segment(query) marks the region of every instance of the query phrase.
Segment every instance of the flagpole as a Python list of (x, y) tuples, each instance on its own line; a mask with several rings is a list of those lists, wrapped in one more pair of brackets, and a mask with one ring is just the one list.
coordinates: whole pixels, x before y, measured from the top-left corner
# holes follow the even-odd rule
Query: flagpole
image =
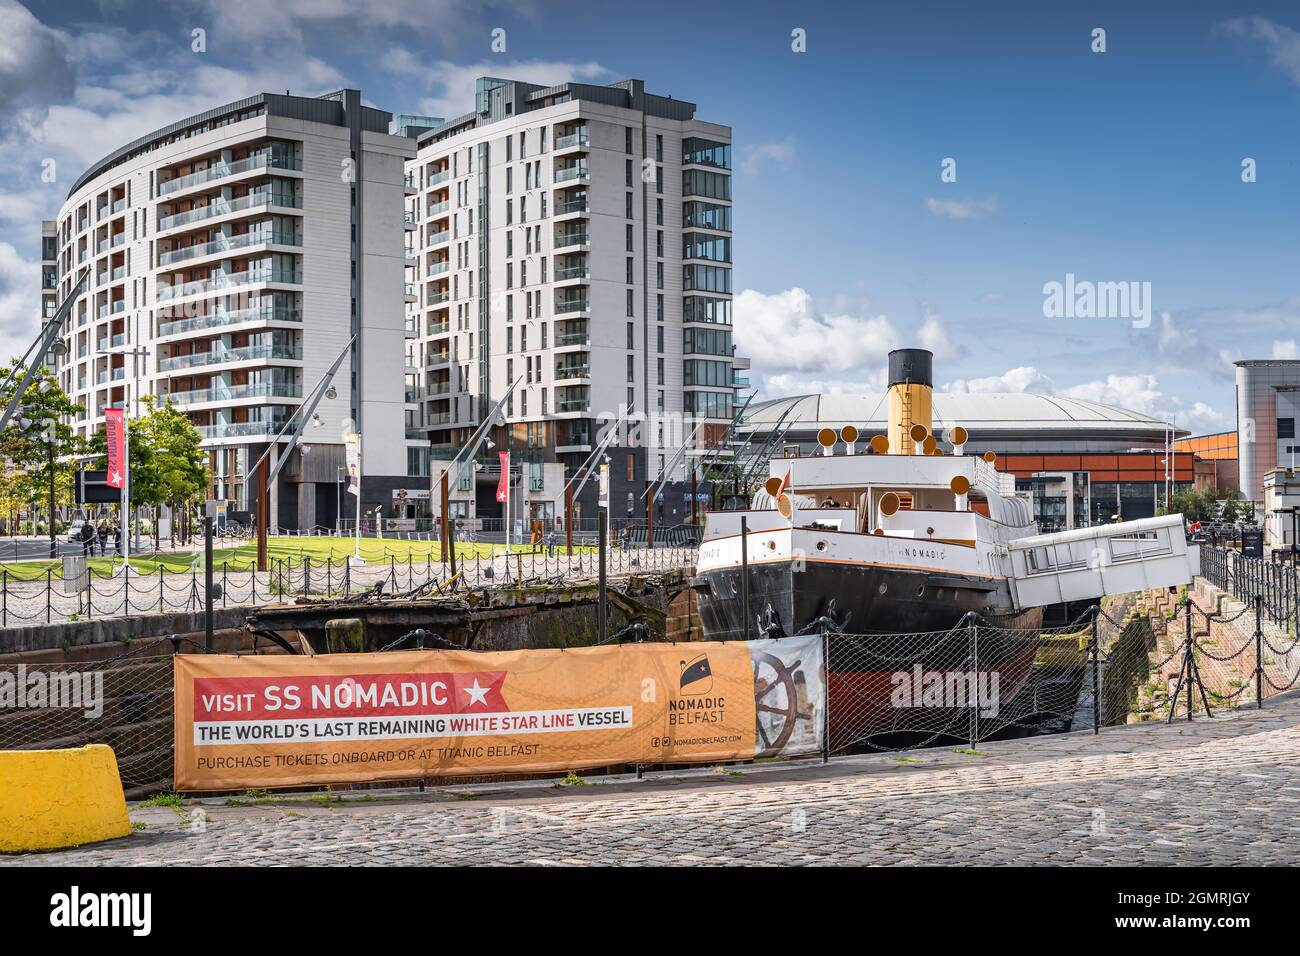
[(356, 441), (357, 470), (355, 543), (353, 563), (358, 564), (364, 563), (360, 553), (362, 512), (361, 491), (362, 467), (360, 435), (358, 435)]
[(510, 551), (512, 540), (511, 490), (511, 463), (510, 452), (506, 451), (504, 464), (505, 468), (505, 500), (506, 522), (506, 553)]

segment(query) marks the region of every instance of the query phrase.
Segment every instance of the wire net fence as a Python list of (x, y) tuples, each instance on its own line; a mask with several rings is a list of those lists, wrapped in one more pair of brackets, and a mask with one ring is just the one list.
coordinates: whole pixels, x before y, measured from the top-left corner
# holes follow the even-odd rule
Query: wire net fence
[[(345, 598), (369, 594), (427, 594), (467, 588), (556, 586), (597, 580), (599, 573), (599, 553), (544, 547), (525, 551), (483, 550), (460, 556), (455, 563), (440, 561), (437, 551), (395, 553), (356, 565), (344, 557), (271, 558), (265, 572), (223, 561), (212, 566), (215, 608), (256, 606), (305, 598)], [(151, 573), (90, 574), (69, 582), (51, 568), (33, 578), (0, 568), (0, 627), (26, 626), (154, 613), (196, 613), (204, 610), (205, 571), (198, 561), (185, 571), (174, 571), (160, 565)], [(695, 549), (666, 547), (644, 548), (611, 548), (606, 555), (606, 575), (614, 579), (688, 569), (694, 565)]]
[[(1294, 688), (1300, 678), (1300, 639), (1268, 625), (1252, 606), (1230, 614), (1208, 612), (1183, 596), (1149, 593), (1127, 596), (1103, 610), (1095, 608), (1070, 624), (1053, 628), (1011, 629), (992, 626), (971, 614), (948, 630), (919, 633), (851, 634), (825, 631), (827, 753), (901, 751), (930, 746), (975, 745), (989, 739), (1101, 728), (1144, 721), (1182, 719), (1252, 705)], [(182, 637), (138, 642), (105, 659), (72, 663), (0, 663), (0, 749), (47, 749), (102, 743), (114, 747), (125, 791), (135, 797), (172, 787), (173, 719), (172, 654), (201, 652), (201, 645)], [(666, 640), (650, 625), (640, 620), (606, 636), (601, 644)], [(414, 631), (381, 649), (464, 648), (429, 632)], [(255, 643), (250, 653), (283, 653), (282, 647)]]

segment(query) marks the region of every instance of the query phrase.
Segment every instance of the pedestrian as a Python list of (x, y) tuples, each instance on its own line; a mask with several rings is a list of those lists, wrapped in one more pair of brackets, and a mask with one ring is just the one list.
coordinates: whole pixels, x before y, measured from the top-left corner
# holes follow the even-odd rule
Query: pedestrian
[(556, 540), (556, 534), (554, 528), (548, 528), (545, 535), (545, 542), (547, 550), (547, 556), (552, 558), (555, 554)]
[(107, 542), (109, 534), (109, 527), (106, 519), (101, 519), (98, 525), (97, 534), (100, 544), (100, 555), (105, 557), (107, 549)]
[(83, 547), (83, 557), (93, 557), (94, 553), (94, 545), (96, 537), (96, 530), (93, 524), (87, 519), (81, 528), (80, 535)]
[(123, 554), (122, 545), (122, 528), (120, 522), (115, 522), (113, 528), (113, 533), (116, 553), (119, 557)]

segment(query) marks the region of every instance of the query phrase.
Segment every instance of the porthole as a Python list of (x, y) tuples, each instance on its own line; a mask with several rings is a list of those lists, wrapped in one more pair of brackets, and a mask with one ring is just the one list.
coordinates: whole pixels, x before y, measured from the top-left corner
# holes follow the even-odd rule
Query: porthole
[(882, 595), (886, 594), (889, 586), (885, 583), (881, 583), (878, 588), (878, 593)]
[(828, 546), (826, 541), (818, 541), (816, 547), (818, 551), (825, 551)]

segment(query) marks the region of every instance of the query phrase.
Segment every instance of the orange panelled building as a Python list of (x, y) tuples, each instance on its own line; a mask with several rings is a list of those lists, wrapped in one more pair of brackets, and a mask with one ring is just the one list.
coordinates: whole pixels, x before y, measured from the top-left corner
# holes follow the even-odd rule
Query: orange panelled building
[[(998, 454), (996, 468), (1024, 479), (1043, 472), (1086, 472), (1093, 483), (1123, 482), (1162, 483), (1166, 480), (1164, 453), (1157, 451), (1107, 454)], [(1194, 454), (1180, 451), (1174, 454), (1174, 482), (1192, 482), (1194, 477)]]

